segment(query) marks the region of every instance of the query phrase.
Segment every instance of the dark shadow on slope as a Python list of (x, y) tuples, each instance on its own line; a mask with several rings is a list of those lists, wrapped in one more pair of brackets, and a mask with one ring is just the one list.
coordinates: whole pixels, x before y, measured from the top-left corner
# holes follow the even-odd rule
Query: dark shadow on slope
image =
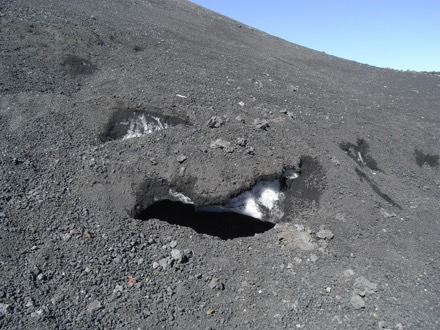
[(224, 240), (242, 237), (253, 236), (258, 233), (262, 233), (267, 231), (274, 227), (273, 223), (261, 221), (252, 217), (233, 212), (216, 212), (196, 211), (196, 207), (192, 204), (186, 204), (181, 202), (168, 200), (162, 200), (154, 203), (134, 217), (141, 220), (158, 219), (174, 225), (178, 225), (193, 228), (197, 233), (206, 234), (219, 237)]
[(286, 188), (284, 189), (286, 197), (285, 210), (285, 214), (297, 215), (303, 211), (312, 208), (319, 207), (321, 196), (326, 187), (324, 171), (317, 160), (310, 156), (302, 156), (298, 167), (300, 176), (293, 180), (288, 180), (286, 183)]
[(354, 160), (363, 167), (366, 166), (372, 170), (377, 171), (381, 171), (378, 167), (377, 163), (369, 154), (369, 146), (367, 142), (363, 139), (357, 139), (357, 145), (347, 142), (343, 142), (339, 144), (340, 148), (347, 153), (348, 156)]
[(416, 162), (419, 167), (422, 167), (425, 163), (429, 165), (431, 167), (438, 167), (439, 165), (439, 155), (434, 155), (426, 154), (422, 151), (417, 149), (415, 149), (414, 154), (415, 152)]
[(356, 168), (355, 170), (361, 182), (364, 180), (368, 183), (376, 194), (377, 194), (387, 202), (392, 205), (400, 209), (402, 209), (402, 207), (386, 194), (382, 192), (378, 186), (363, 172), (360, 169)]

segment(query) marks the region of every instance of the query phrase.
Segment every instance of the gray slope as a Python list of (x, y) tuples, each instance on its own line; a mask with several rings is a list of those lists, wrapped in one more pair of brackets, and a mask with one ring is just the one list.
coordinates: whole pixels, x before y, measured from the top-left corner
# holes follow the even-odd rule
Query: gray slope
[[(0, 134), (1, 152), (0, 217), (1, 257), (0, 324), (3, 328), (39, 329), (56, 328), (245, 328), (366, 329), (373, 328), (434, 329), (439, 328), (439, 216), (440, 182), (438, 160), (440, 76), (387, 70), (347, 61), (280, 40), (185, 1), (35, 1), (0, 1)], [(144, 208), (165, 195), (170, 187), (186, 194), (198, 205), (219, 204), (265, 178), (274, 178), (287, 166), (301, 167), (302, 173), (295, 187), (286, 194), (285, 218), (271, 230), (257, 236), (223, 240), (155, 219), (146, 221), (133, 218), (136, 208)], [(106, 141), (106, 133), (117, 113), (152, 112), (179, 119), (185, 123), (135, 139)], [(170, 255), (172, 240), (177, 240), (177, 249), (193, 251), (187, 263), (174, 262), (168, 269), (154, 268), (152, 264)], [(224, 116), (224, 124), (214, 129), (205, 124), (214, 116)], [(231, 143), (230, 149), (209, 147), (217, 138)], [(334, 233), (333, 239), (322, 239), (322, 227)], [(254, 120), (268, 122), (266, 131), (255, 127)], [(362, 298), (366, 307), (357, 309), (352, 305)], [(363, 277), (378, 285), (373, 291)], [(357, 161), (358, 150), (367, 164)], [(95, 299), (103, 306), (93, 310)], [(244, 148), (237, 138), (248, 140)], [(187, 159), (182, 163), (177, 160), (182, 154)]]

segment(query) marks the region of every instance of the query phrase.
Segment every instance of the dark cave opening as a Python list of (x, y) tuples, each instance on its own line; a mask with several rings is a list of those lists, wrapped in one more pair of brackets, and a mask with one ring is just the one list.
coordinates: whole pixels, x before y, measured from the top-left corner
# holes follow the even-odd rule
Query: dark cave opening
[(262, 221), (253, 217), (230, 211), (219, 212), (202, 210), (198, 210), (195, 205), (177, 201), (165, 200), (161, 200), (154, 203), (139, 213), (135, 217), (142, 220), (158, 219), (167, 222), (170, 224), (189, 227), (199, 233), (218, 237), (224, 240), (252, 236), (256, 234), (266, 232), (274, 227), (273, 223)]

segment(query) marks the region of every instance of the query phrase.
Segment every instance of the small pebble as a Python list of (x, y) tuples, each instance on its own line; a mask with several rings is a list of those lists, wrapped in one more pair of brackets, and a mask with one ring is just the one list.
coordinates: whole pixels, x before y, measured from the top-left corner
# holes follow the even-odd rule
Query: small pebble
[(93, 313), (103, 308), (103, 307), (100, 301), (96, 300), (94, 300), (94, 301), (89, 304), (88, 304), (87, 308), (87, 312), (89, 313)]
[(354, 309), (360, 309), (365, 308), (365, 303), (363, 299), (358, 295), (357, 294), (353, 294), (351, 298), (350, 297), (350, 302)]

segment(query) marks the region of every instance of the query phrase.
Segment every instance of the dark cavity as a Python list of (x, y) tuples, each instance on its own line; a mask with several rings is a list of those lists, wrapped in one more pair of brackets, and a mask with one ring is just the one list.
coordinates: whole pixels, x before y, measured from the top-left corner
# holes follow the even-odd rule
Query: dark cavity
[[(268, 231), (274, 227), (274, 222), (288, 221), (292, 214), (297, 214), (304, 210), (318, 206), (322, 192), (325, 188), (325, 175), (317, 160), (309, 156), (303, 156), (298, 166), (285, 168), (282, 175), (265, 176), (255, 180), (255, 184), (267, 181), (279, 180), (281, 190), (285, 197), (279, 206), (284, 215), (281, 219), (275, 219), (265, 215), (262, 220), (235, 211), (226, 206), (229, 200), (214, 205), (210, 204), (208, 197), (200, 198), (193, 196), (193, 186), (196, 180), (171, 184), (163, 181), (151, 180), (146, 180), (139, 189), (137, 195), (137, 204), (128, 214), (137, 219), (143, 220), (158, 219), (174, 225), (189, 227), (200, 233), (218, 237), (224, 240), (250, 236)], [(199, 200), (205, 202), (200, 205), (187, 203), (172, 198), (169, 193), (171, 187), (176, 191), (189, 196), (194, 200)], [(241, 195), (246, 189), (230, 196), (231, 198)], [(295, 171), (299, 176), (294, 178), (291, 171)]]
[(422, 167), (425, 163), (431, 167), (438, 167), (439, 165), (439, 155), (434, 155), (426, 154), (422, 151), (417, 149), (416, 148), (414, 153), (416, 158), (416, 162), (419, 167)]
[(357, 139), (357, 145), (347, 142), (343, 142), (339, 144), (340, 148), (351, 158), (355, 161), (362, 167), (366, 166), (372, 170), (377, 171), (382, 171), (378, 167), (377, 163), (369, 154), (369, 150), (370, 148), (367, 142), (363, 139)]
[(242, 237), (253, 236), (258, 233), (263, 233), (273, 228), (275, 224), (268, 222), (262, 221), (249, 216), (233, 212), (213, 212), (197, 211), (195, 205), (191, 204), (186, 204), (178, 201), (162, 200), (154, 203), (135, 217), (139, 219), (146, 220), (156, 218), (174, 225), (189, 227), (201, 234), (205, 234), (218, 237), (224, 240)]

